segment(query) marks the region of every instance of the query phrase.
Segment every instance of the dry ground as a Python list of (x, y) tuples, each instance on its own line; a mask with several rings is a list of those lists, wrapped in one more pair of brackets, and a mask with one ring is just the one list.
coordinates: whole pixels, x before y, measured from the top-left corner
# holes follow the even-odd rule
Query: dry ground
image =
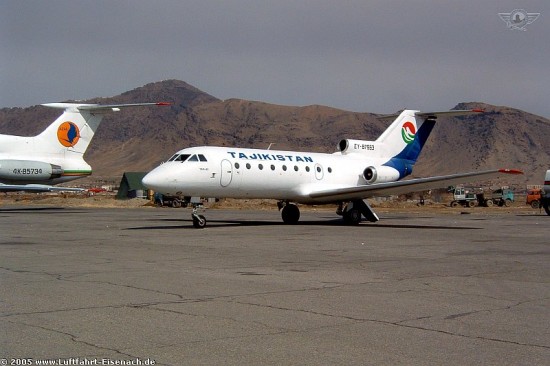
[[(42, 194), (11, 193), (0, 195), (0, 206), (34, 205), (49, 206), (79, 207), (116, 208), (136, 208), (167, 209), (178, 210), (173, 208), (165, 207), (161, 208), (157, 207), (149, 200), (138, 198), (122, 200), (116, 200), (113, 193), (102, 193), (94, 195), (80, 194), (60, 194), (46, 193)], [(533, 209), (525, 204), (524, 198), (520, 196), (510, 207), (480, 207), (468, 208), (460, 207), (450, 208), (447, 199), (442, 203), (436, 203), (426, 199), (425, 205), (419, 205), (418, 201), (412, 200), (370, 200), (372, 206), (378, 213), (391, 212), (454, 214), (539, 214), (544, 212), (538, 209)], [(215, 203), (205, 203), (205, 207), (212, 209), (242, 209), (277, 210), (276, 200), (242, 199), (225, 199)], [(301, 210), (328, 211), (335, 211), (336, 205), (322, 205), (308, 206), (300, 205)]]

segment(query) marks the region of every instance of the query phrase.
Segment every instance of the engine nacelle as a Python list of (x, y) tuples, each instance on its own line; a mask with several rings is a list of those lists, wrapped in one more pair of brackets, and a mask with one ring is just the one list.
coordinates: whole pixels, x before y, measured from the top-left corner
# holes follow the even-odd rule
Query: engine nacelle
[(48, 163), (38, 161), (22, 160), (0, 160), (0, 179), (12, 181), (42, 181), (59, 177), (63, 174), (63, 170), (60, 166)]
[(385, 166), (373, 167), (375, 166), (368, 166), (363, 172), (363, 177), (368, 184), (389, 182), (398, 180), (400, 176), (400, 172), (391, 167)]
[(342, 152), (342, 154), (355, 153), (362, 153), (375, 151), (375, 142), (371, 141), (358, 140), (346, 139), (342, 139), (338, 145), (338, 150)]

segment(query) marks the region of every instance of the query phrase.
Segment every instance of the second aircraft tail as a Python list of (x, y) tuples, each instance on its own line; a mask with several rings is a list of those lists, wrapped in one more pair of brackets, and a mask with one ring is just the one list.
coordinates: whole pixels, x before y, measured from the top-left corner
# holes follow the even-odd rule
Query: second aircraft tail
[(105, 113), (118, 111), (122, 108), (139, 106), (160, 105), (168, 105), (168, 103), (145, 103), (131, 104), (109, 105), (65, 103), (51, 103), (42, 105), (53, 108), (65, 109), (63, 114), (59, 117), (35, 138), (33, 145), (34, 150), (42, 153), (56, 155), (61, 154), (67, 157), (66, 154), (74, 154), (82, 156), (88, 147)]

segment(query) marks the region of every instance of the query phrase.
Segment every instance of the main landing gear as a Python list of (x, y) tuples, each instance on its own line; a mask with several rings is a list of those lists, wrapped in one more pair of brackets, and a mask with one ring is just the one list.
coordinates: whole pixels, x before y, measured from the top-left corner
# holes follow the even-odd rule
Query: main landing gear
[(294, 204), (290, 203), (287, 201), (280, 201), (276, 204), (281, 212), (282, 219), (285, 224), (289, 224), (293, 225), (298, 223), (300, 216), (300, 212), (298, 207)]
[[(336, 212), (339, 215), (343, 216), (344, 222), (349, 225), (357, 225), (361, 222), (363, 215), (369, 222), (374, 222), (379, 221), (379, 219), (366, 200), (355, 200), (348, 203), (344, 206), (344, 203), (340, 203)], [(281, 214), (284, 224), (297, 224), (300, 217), (300, 212), (298, 207), (288, 201), (279, 201), (277, 204)]]
[(344, 206), (344, 203), (340, 203), (336, 212), (337, 214), (342, 216), (346, 224), (351, 225), (358, 225), (361, 221), (363, 215), (369, 222), (374, 222), (379, 221), (379, 219), (366, 200), (355, 200), (348, 203)]

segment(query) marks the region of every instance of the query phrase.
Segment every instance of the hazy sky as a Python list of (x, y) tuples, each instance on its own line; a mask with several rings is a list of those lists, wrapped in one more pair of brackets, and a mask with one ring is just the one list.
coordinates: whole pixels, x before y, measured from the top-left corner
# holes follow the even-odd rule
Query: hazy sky
[[(272, 0), (203, 0), (51, 1), (0, 0), (0, 107), (30, 106), (40, 103), (113, 96), (149, 83), (166, 79), (180, 79), (220, 99), (239, 98), (288, 105), (320, 104), (353, 111), (389, 113), (405, 107), (424, 110), (445, 110), (462, 101), (479, 101), (518, 108), (550, 118), (550, 0), (524, 1), (492, 0), (485, 1), (403, 0)], [(541, 14), (535, 22), (526, 26), (526, 31), (510, 30), (497, 13), (511, 13), (515, 8)]]

